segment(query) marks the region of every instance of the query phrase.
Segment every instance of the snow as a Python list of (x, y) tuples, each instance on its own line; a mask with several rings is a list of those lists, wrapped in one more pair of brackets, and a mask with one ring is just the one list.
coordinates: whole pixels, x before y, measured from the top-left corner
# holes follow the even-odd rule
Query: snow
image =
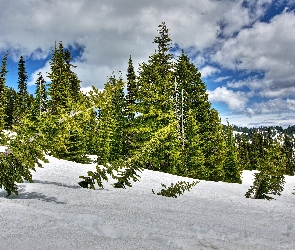
[(7, 146), (0, 146), (0, 152), (2, 153), (6, 152), (7, 148), (8, 150)]
[(38, 168), (33, 174), (34, 183), (25, 183), (19, 184), (19, 196), (12, 195), (6, 199), (6, 192), (0, 189), (0, 218), (1, 224), (0, 239), (0, 250), (59, 249), (65, 250), (80, 249), (170, 249), (286, 249), (295, 249), (295, 197), (292, 193), (295, 185), (295, 177), (286, 177), (285, 191), (273, 201), (246, 199), (244, 195), (253, 181), (253, 171), (243, 171), (243, 184), (234, 184), (202, 181), (190, 191), (176, 199), (164, 197), (152, 194), (151, 190), (160, 191), (162, 183), (169, 185), (181, 180), (192, 181), (191, 179), (145, 170), (142, 174), (141, 181), (134, 184), (132, 188), (122, 189), (115, 189), (107, 182), (104, 190), (100, 189), (94, 190), (79, 188), (79, 175), (86, 175), (87, 171), (96, 169), (94, 164), (79, 164), (49, 157), (50, 163), (43, 164), (44, 168)]

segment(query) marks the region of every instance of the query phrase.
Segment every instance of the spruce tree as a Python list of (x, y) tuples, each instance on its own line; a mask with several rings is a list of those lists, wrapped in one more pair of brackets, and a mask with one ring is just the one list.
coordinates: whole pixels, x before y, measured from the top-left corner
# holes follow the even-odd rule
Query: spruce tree
[(223, 181), (233, 183), (242, 183), (241, 178), (241, 171), (240, 166), (238, 163), (238, 156), (237, 150), (235, 145), (235, 141), (232, 128), (229, 124), (229, 122), (227, 122), (226, 141), (226, 156), (224, 164), (224, 177)]
[[(158, 131), (174, 123), (176, 116), (174, 110), (174, 83), (172, 57), (170, 53), (171, 40), (169, 37), (168, 30), (164, 22), (159, 27), (159, 37), (154, 38), (154, 43), (158, 44), (158, 48), (156, 52), (150, 56), (148, 63), (142, 63), (139, 68), (138, 83), (137, 81), (138, 91), (138, 102), (136, 105), (136, 110), (139, 115), (135, 121), (138, 127), (138, 132), (134, 137), (138, 144), (136, 148), (139, 148), (146, 142), (151, 140)], [(152, 169), (164, 171), (175, 171), (175, 165), (174, 167), (171, 160), (174, 150), (174, 145), (169, 152), (170, 146), (179, 143), (170, 141), (163, 145), (162, 150), (154, 154), (154, 161), (149, 163), (145, 167)], [(176, 132), (178, 129), (178, 124), (175, 130)]]
[(257, 163), (257, 167), (260, 172), (254, 174), (255, 177), (253, 185), (250, 188), (245, 195), (248, 199), (253, 195), (253, 199), (267, 199), (269, 200), (274, 198), (268, 195), (280, 195), (284, 188), (285, 179), (284, 175), (286, 160), (286, 156), (282, 153), (281, 146), (279, 142), (274, 140), (269, 146), (268, 148), (264, 148), (264, 154), (262, 158), (258, 159)]
[(17, 95), (18, 97), (16, 90), (10, 87), (10, 88), (7, 89), (6, 94), (5, 114), (5, 126), (7, 129), (11, 129), (15, 121), (17, 101)]
[[(48, 94), (50, 96), (49, 107), (49, 111), (53, 114), (58, 114), (60, 109), (66, 109), (70, 111), (69, 103), (73, 95), (73, 91), (71, 88), (71, 80), (74, 74), (71, 70), (72, 66), (70, 63), (71, 58), (68, 51), (63, 48), (62, 42), (60, 42), (58, 47), (55, 45), (52, 57), (50, 62), (51, 70), (48, 74), (48, 76), (51, 81), (49, 85)], [(75, 92), (78, 87), (75, 88)], [(77, 83), (75, 80), (75, 84)]]
[(0, 132), (5, 126), (5, 113), (6, 95), (6, 89), (7, 91), (6, 82), (6, 75), (8, 72), (6, 67), (8, 54), (6, 54), (3, 59), (2, 62), (0, 69)]
[(286, 134), (284, 134), (284, 138), (283, 147), (282, 149), (285, 156), (286, 156), (286, 160), (285, 173), (287, 175), (294, 176), (295, 170), (295, 158), (294, 160), (295, 154), (295, 146), (294, 139)]
[(126, 121), (124, 130), (123, 149), (123, 153), (125, 156), (129, 156), (133, 153), (131, 151), (135, 149), (134, 142), (134, 134), (136, 133), (134, 123), (136, 112), (137, 90), (138, 90), (135, 71), (134, 70), (133, 64), (131, 56), (130, 57), (128, 62), (127, 75), (127, 83), (126, 81), (127, 92), (125, 98), (126, 107), (125, 110)]
[(18, 68), (18, 87), (17, 100), (16, 117), (16, 121), (20, 121), (24, 115), (28, 112), (29, 108), (29, 94), (27, 90), (27, 80), (28, 78), (25, 66), (25, 61), (23, 57), (24, 56), (21, 56), (19, 61)]
[(242, 135), (238, 134), (236, 135), (236, 139), (238, 154), (238, 161), (242, 169), (246, 170), (250, 170), (252, 169), (250, 164), (249, 153), (251, 144), (250, 143), (248, 139), (248, 136), (244, 133), (240, 134)]
[[(86, 143), (89, 138), (83, 128), (86, 128), (88, 123), (86, 121), (90, 118), (89, 112), (92, 112), (85, 101), (85, 97), (80, 91), (80, 82), (76, 74), (71, 70), (75, 66), (70, 63), (72, 59), (69, 50), (63, 48), (62, 42), (60, 42), (58, 47), (55, 45), (52, 57), (50, 62), (51, 70), (52, 71), (47, 74), (51, 81), (47, 92), (50, 97), (47, 105), (48, 115), (52, 117), (52, 129), (51, 133), (55, 134), (57, 140), (61, 142), (62, 146), (58, 147), (53, 145), (51, 152), (56, 157), (63, 159), (71, 160), (84, 163), (90, 161), (86, 156), (87, 148)], [(82, 110), (87, 110), (84, 114), (87, 118), (81, 119), (83, 118), (83, 114)]]
[(134, 69), (132, 60), (131, 55), (128, 62), (127, 75), (127, 81), (126, 86), (127, 86), (126, 103), (126, 114), (129, 121), (133, 120), (135, 116), (135, 106), (137, 98), (137, 92), (136, 75)]
[(263, 136), (262, 132), (257, 129), (255, 129), (250, 133), (251, 141), (249, 153), (250, 165), (250, 169), (248, 170), (256, 170), (257, 168), (258, 163), (259, 159), (263, 158), (264, 154), (264, 149), (263, 145), (264, 143)]
[(107, 82), (102, 93), (97, 93), (91, 98), (94, 98), (94, 103), (96, 103), (96, 108), (98, 108), (98, 121), (96, 135), (96, 146), (97, 151), (98, 159), (100, 163), (105, 163), (116, 160), (122, 158), (123, 154), (123, 145), (125, 121), (125, 116), (124, 112), (125, 108), (124, 91), (123, 93), (124, 83), (122, 80), (121, 75), (118, 80), (114, 75), (109, 77)]
[[(208, 180), (223, 180), (223, 169), (222, 169), (225, 151), (225, 142), (223, 137), (222, 126), (217, 111), (211, 108), (211, 104), (208, 100), (208, 95), (206, 92), (206, 86), (201, 78), (201, 74), (195, 66), (190, 61), (189, 57), (182, 52), (182, 53), (177, 60), (175, 72), (175, 98), (176, 108), (175, 108), (182, 132), (182, 137), (189, 141), (193, 141), (197, 140), (202, 153), (200, 159), (200, 163), (196, 162), (192, 165), (201, 166), (198, 172), (194, 170), (196, 175), (193, 177)], [(198, 134), (190, 132), (190, 128), (186, 128), (187, 121), (189, 121), (197, 127)], [(195, 135), (198, 138), (188, 138)], [(187, 150), (189, 150), (191, 146), (187, 145)], [(193, 151), (188, 154), (193, 155)]]
[(47, 95), (46, 82), (43, 77), (40, 71), (38, 74), (38, 77), (35, 84), (36, 84), (35, 98), (34, 102), (34, 106), (33, 110), (34, 116), (40, 116), (42, 112), (48, 111), (47, 110)]

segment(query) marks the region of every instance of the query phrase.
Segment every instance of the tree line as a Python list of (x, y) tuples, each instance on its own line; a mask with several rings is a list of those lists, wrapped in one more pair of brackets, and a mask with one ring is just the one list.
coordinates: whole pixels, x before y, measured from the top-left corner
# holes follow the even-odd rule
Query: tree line
[[(27, 91), (27, 77), (24, 58), (20, 57), (19, 66), (18, 91), (7, 87), (5, 83), (7, 54), (3, 59), (0, 71), (0, 129), (1, 133), (0, 144), (7, 147), (5, 152), (0, 153), (0, 159), (3, 166), (0, 173), (0, 185), (9, 193), (17, 193), (16, 183), (25, 180), (32, 181), (30, 171), (35, 169), (35, 164), (44, 159), (44, 155), (48, 154), (58, 158), (84, 163), (91, 162), (87, 155), (98, 155), (96, 171), (89, 171), (86, 176), (81, 176), (80, 186), (94, 188), (95, 183), (103, 187), (102, 180), (108, 180), (109, 174), (117, 181), (113, 186), (124, 188), (131, 185), (130, 180), (138, 181), (140, 171), (147, 169), (204, 180), (241, 183), (241, 172), (245, 169), (257, 169), (265, 174), (264, 181), (269, 184), (273, 179), (267, 181), (266, 177), (277, 175), (275, 184), (271, 183), (266, 191), (261, 180), (256, 183), (256, 190), (262, 190), (267, 194), (271, 188), (283, 183), (283, 174), (294, 174), (294, 152), (294, 139), (289, 136), (291, 147), (285, 141), (282, 145), (276, 140), (263, 141), (261, 154), (253, 159), (251, 153), (256, 150), (255, 141), (250, 142), (242, 137), (234, 138), (232, 125), (223, 126), (217, 111), (211, 107), (206, 90), (206, 85), (201, 78), (201, 74), (184, 51), (177, 58), (170, 52), (172, 41), (165, 23), (159, 25), (159, 35), (153, 40), (158, 49), (149, 56), (148, 61), (140, 64), (138, 72), (135, 73), (131, 55), (128, 62), (127, 81), (123, 82), (122, 74), (109, 76), (102, 92), (95, 87), (86, 95), (80, 91), (80, 81), (74, 71), (70, 51), (63, 48), (62, 42), (54, 46), (48, 76), (50, 82), (46, 83), (40, 72), (38, 76), (35, 95), (29, 95)], [(186, 182), (182, 188), (180, 184), (170, 190), (184, 190), (191, 186)], [(2, 131), (14, 131), (17, 137), (13, 139)], [(22, 140), (26, 145), (23, 150), (19, 144)], [(259, 195), (255, 194), (256, 198), (261, 198)]]

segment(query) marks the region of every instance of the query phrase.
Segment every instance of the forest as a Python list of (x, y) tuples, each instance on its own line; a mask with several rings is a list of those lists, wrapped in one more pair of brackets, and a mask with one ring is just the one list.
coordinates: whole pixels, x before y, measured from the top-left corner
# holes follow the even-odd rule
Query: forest
[[(34, 95), (27, 93), (27, 76), (24, 59), (21, 55), (18, 66), (18, 90), (6, 86), (6, 65), (8, 54), (4, 56), (0, 70), (0, 151), (0, 187), (6, 190), (8, 194), (18, 193), (17, 183), (25, 181), (33, 182), (31, 171), (36, 171), (36, 167), (42, 167), (42, 162), (46, 162), (46, 155), (51, 155), (57, 158), (82, 163), (91, 162), (87, 155), (97, 155), (96, 172), (90, 171), (81, 178), (80, 186), (86, 188), (103, 187), (103, 181), (107, 181), (109, 176), (117, 180), (113, 187), (124, 188), (132, 185), (131, 181), (138, 181), (142, 170), (148, 169), (201, 180), (240, 183), (242, 170), (256, 170), (254, 183), (244, 196), (253, 198), (272, 199), (272, 195), (280, 195), (283, 189), (285, 175), (294, 175), (295, 170), (294, 151), (294, 126), (284, 129), (275, 127), (251, 129), (222, 124), (217, 110), (213, 109), (208, 99), (206, 84), (202, 81), (200, 72), (183, 50), (180, 56), (176, 57), (170, 53), (172, 43), (166, 23), (162, 23), (158, 28), (159, 35), (153, 41), (158, 47), (156, 51), (150, 55), (147, 62), (140, 63), (138, 73), (135, 72), (131, 55), (128, 62), (127, 81), (124, 82), (121, 74), (109, 76), (102, 91), (94, 87), (88, 94), (83, 94), (80, 89), (80, 81), (74, 71), (70, 51), (64, 48), (62, 42), (54, 46), (50, 62), (49, 83), (45, 81), (40, 72), (36, 83), (36, 91)], [(197, 184), (197, 181), (192, 183), (176, 183), (162, 191), (162, 195), (173, 197)]]

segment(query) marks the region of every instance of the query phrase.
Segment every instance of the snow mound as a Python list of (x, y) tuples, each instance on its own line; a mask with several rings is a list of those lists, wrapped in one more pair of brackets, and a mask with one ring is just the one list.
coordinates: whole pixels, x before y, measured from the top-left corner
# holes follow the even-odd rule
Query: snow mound
[(1, 236), (0, 249), (43, 249), (60, 249), (64, 250), (85, 249), (185, 249), (294, 249), (295, 241), (295, 197), (292, 193), (295, 183), (295, 177), (287, 177), (284, 193), (274, 201), (246, 199), (244, 195), (253, 181), (253, 171), (243, 171), (243, 184), (232, 184), (220, 182), (210, 182), (202, 181), (189, 192), (176, 199), (164, 197), (152, 194), (151, 190), (159, 191), (162, 183), (167, 184), (174, 183), (181, 180), (192, 181), (192, 179), (174, 176), (169, 174), (145, 170), (142, 174), (140, 182), (134, 183), (133, 188), (121, 189), (114, 189), (111, 185), (112, 181), (105, 184), (105, 189), (90, 190), (79, 188), (79, 175), (86, 175), (88, 170), (95, 170), (95, 164), (80, 164), (48, 157), (50, 163), (44, 164), (44, 168), (40, 169), (33, 173), (34, 183), (24, 183), (19, 185), (19, 196), (13, 195), (5, 199), (6, 192), (0, 190), (0, 206)]

